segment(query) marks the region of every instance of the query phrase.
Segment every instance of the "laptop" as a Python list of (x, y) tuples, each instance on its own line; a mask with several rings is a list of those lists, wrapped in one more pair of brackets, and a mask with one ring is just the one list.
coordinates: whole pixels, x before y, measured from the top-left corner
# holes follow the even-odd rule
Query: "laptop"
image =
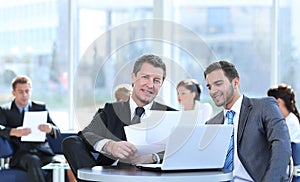
[(190, 170), (219, 169), (223, 168), (230, 140), (233, 129), (233, 125), (226, 125), (215, 124), (211, 125), (178, 125), (174, 130), (168, 139), (165, 150), (163, 161), (161, 164), (137, 164), (136, 167), (147, 170), (166, 171)]

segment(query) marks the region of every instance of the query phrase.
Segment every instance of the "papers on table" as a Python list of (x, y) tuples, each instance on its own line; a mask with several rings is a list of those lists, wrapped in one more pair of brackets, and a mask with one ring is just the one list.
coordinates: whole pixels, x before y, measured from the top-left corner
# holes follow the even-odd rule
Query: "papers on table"
[(29, 135), (21, 137), (21, 141), (38, 142), (44, 142), (46, 137), (46, 133), (45, 132), (41, 132), (38, 128), (39, 125), (47, 122), (47, 111), (39, 111), (35, 112), (31, 111), (29, 112), (25, 112), (24, 115), (23, 127), (26, 127), (31, 129), (31, 133)]
[(202, 117), (204, 117), (204, 112), (200, 111), (147, 111), (150, 113), (146, 113), (146, 118), (141, 118), (141, 123), (133, 125), (125, 126), (124, 128), (127, 140), (135, 145), (137, 149), (136, 155), (142, 155), (164, 151), (167, 141), (170, 135), (177, 125), (199, 125), (203, 121)]

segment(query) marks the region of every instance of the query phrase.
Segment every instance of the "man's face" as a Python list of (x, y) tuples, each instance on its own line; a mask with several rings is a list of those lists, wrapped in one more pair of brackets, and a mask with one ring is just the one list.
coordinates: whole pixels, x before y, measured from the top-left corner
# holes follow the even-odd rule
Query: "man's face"
[(154, 100), (155, 96), (156, 97), (163, 82), (163, 69), (161, 68), (155, 67), (148, 63), (144, 63), (142, 66), (140, 71), (139, 71), (136, 76), (133, 72), (131, 76), (131, 77), (133, 85), (132, 98), (137, 104), (139, 106), (143, 106), (149, 103)]
[(12, 91), (13, 96), (15, 97), (15, 102), (16, 100), (17, 105), (24, 108), (27, 104), (31, 96), (31, 88), (30, 84), (22, 84), (18, 83), (17, 85), (16, 83), (16, 87), (15, 90)]
[(235, 96), (239, 96), (239, 93), (237, 92), (239, 81), (238, 77), (234, 79), (230, 82), (229, 80), (225, 75), (223, 71), (224, 70), (218, 69), (206, 75), (206, 79), (207, 87), (209, 91), (211, 97), (216, 105), (217, 106), (222, 106), (226, 108), (226, 109), (230, 109), (235, 102), (237, 97)]

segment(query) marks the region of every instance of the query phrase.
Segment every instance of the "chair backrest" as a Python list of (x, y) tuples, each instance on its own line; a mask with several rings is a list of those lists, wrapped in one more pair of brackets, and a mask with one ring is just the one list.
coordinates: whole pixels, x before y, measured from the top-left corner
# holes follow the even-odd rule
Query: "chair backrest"
[(294, 175), (292, 179), (292, 182), (300, 182), (300, 140), (296, 140), (298, 141), (293, 141), (292, 144), (292, 156), (294, 165), (293, 174)]
[(9, 157), (13, 154), (13, 150), (10, 142), (6, 139), (2, 137), (0, 137), (0, 158), (5, 158)]
[(61, 133), (61, 136), (55, 139), (48, 135), (47, 136), (47, 141), (48, 141), (50, 146), (55, 154), (62, 154), (62, 149), (61, 144), (62, 146), (62, 141), (67, 137), (72, 135), (76, 135), (76, 133)]
[(300, 140), (296, 141), (293, 141), (292, 144), (292, 154), (294, 165), (300, 165)]
[[(61, 136), (56, 139), (53, 138), (47, 135), (47, 139), (49, 143), (50, 146), (55, 154), (62, 154), (61, 146), (62, 140), (66, 137), (77, 134), (75, 133), (62, 133)], [(11, 143), (6, 139), (0, 136), (0, 158), (6, 158), (12, 156), (13, 152), (13, 149)]]

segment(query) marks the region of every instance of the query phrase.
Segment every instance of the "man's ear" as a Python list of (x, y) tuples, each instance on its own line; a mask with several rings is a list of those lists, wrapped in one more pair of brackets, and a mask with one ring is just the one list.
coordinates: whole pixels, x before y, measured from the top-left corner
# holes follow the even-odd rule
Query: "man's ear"
[(14, 97), (15, 97), (15, 91), (13, 89), (12, 92), (11, 92)]
[(131, 73), (131, 78), (132, 86), (133, 86), (136, 80), (136, 77), (134, 73)]
[(236, 77), (233, 79), (233, 83), (235, 87), (239, 87), (239, 81), (240, 81), (238, 77)]

